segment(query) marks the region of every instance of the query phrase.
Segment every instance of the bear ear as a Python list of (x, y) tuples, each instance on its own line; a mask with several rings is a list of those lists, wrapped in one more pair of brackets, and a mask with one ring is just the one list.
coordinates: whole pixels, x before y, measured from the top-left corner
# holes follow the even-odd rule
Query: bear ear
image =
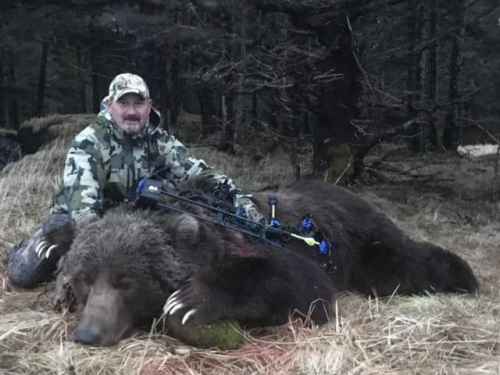
[(172, 236), (174, 239), (176, 247), (181, 248), (191, 247), (197, 245), (200, 241), (200, 223), (197, 219), (192, 216), (188, 214), (182, 214), (175, 219), (171, 224), (170, 230), (172, 231)]

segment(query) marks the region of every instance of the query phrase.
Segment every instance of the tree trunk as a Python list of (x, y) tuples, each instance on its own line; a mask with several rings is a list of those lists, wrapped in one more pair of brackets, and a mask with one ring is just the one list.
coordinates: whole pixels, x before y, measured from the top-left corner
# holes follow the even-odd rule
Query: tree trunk
[[(422, 49), (419, 49), (416, 53), (415, 58), (415, 62), (416, 68), (415, 75), (416, 79), (415, 84), (415, 99), (419, 106), (421, 105), (422, 97), (423, 78), (424, 66), (424, 58)], [(425, 21), (425, 4), (420, 3), (417, 7), (416, 31), (416, 40), (418, 44), (423, 40)]]
[[(234, 102), (234, 133), (233, 138), (231, 141), (233, 144), (231, 149), (234, 149), (234, 142), (238, 137), (238, 133), (245, 126), (246, 118), (246, 95), (243, 93), (244, 89), (243, 85), (246, 72), (240, 70), (236, 79), (237, 85), (236, 94)], [(235, 47), (234, 57), (235, 55), (235, 61), (243, 61), (247, 58), (246, 41), (247, 37), (246, 33), (247, 23), (246, 24), (248, 10), (246, 6), (242, 4), (239, 14), (233, 14), (233, 25), (236, 31), (239, 22), (239, 30), (235, 34), (237, 38), (239, 35), (239, 43), (234, 43)]]
[(232, 99), (223, 94), (221, 101), (221, 108), (223, 127), (223, 134), (219, 148), (222, 150), (230, 152), (234, 152), (234, 136), (235, 132), (234, 127), (234, 108)]
[(320, 66), (321, 71), (327, 71), (333, 68), (336, 73), (342, 74), (342, 78), (323, 85), (319, 93), (318, 106), (318, 124), (313, 134), (313, 164), (314, 174), (324, 176), (327, 172), (327, 180), (336, 183), (351, 177), (353, 147), (358, 141), (357, 129), (353, 126), (351, 120), (358, 115), (358, 101), (362, 91), (360, 80), (361, 73), (357, 59), (353, 51), (351, 24), (347, 16), (342, 27), (337, 26), (337, 31), (333, 34), (337, 36), (337, 41), (330, 41), (330, 52), (328, 57)]
[(0, 50), (0, 128), (6, 128), (8, 123), (7, 120), (8, 107), (7, 102), (7, 93), (5, 75), (4, 73), (5, 69), (5, 63), (4, 65), (5, 57), (5, 53), (2, 47)]
[[(437, 25), (438, 18), (437, 5), (437, 0), (427, 0), (425, 4), (425, 10), (422, 10), (424, 20), (423, 35), (423, 41), (428, 45), (422, 55), (420, 67), (422, 76), (422, 99), (419, 108), (424, 118), (431, 118), (432, 113), (435, 109), (437, 102)], [(414, 148), (420, 152), (425, 151), (430, 140), (429, 137), (432, 132), (427, 128), (432, 125), (424, 120), (419, 123), (420, 128), (415, 140)], [(433, 140), (439, 145), (441, 145), (441, 139), (437, 137)]]
[[(407, 79), (406, 83), (407, 97), (407, 112), (408, 118), (413, 119), (417, 117), (417, 108), (421, 106), (422, 74), (422, 49), (419, 47), (417, 48), (422, 41), (422, 34), (424, 22), (423, 15), (424, 15), (423, 6), (418, 0), (408, 0), (407, 7), (408, 16), (407, 21), (408, 52)], [(420, 151), (423, 149), (423, 138), (422, 140), (423, 129), (421, 125), (418, 129), (415, 129), (415, 134), (409, 141), (413, 150)], [(359, 161), (355, 163), (361, 164)]]
[(173, 135), (177, 130), (176, 121), (172, 121), (172, 105), (173, 101), (171, 97), (173, 94), (171, 90), (172, 82), (172, 61), (168, 57), (173, 55), (171, 52), (172, 47), (169, 43), (160, 47), (158, 52), (160, 56), (160, 84), (159, 103), (158, 108), (163, 115), (164, 119), (164, 127), (170, 131)]
[[(221, 141), (221, 149), (231, 152), (234, 152), (235, 141), (238, 134), (238, 130), (243, 126), (244, 120), (244, 108), (243, 83), (244, 73), (238, 70), (233, 75), (232, 79), (234, 86), (230, 88), (229, 92), (231, 96), (230, 98), (226, 96), (223, 99), (223, 108), (226, 108), (226, 112), (224, 124), (224, 132)], [(242, 61), (246, 56), (245, 35), (246, 37), (246, 7), (242, 5), (239, 7), (234, 7), (231, 16), (231, 29), (230, 31), (233, 36), (232, 40), (227, 48), (231, 51), (232, 61)]]
[(47, 41), (43, 41), (41, 45), (41, 53), (39, 71), (39, 75), (37, 95), (37, 101), (35, 115), (39, 117), (43, 116), (44, 110), (44, 101), (45, 97), (46, 77), (47, 65), (48, 53), (49, 45)]
[(88, 58), (88, 54), (86, 54), (82, 46), (78, 45), (76, 49), (76, 56), (78, 67), (78, 71), (79, 87), (78, 89), (79, 93), (80, 111), (83, 113), (87, 113), (92, 112), (92, 105), (90, 102), (89, 93), (90, 89), (88, 83), (89, 75)]
[(418, 57), (419, 55), (416, 51), (417, 42), (419, 42), (417, 26), (418, 14), (418, 0), (408, 0), (408, 15), (407, 19), (408, 45), (408, 54), (407, 77), (406, 87), (407, 91), (407, 99), (408, 111), (411, 113), (416, 104), (417, 90), (417, 82), (420, 78), (417, 76), (418, 66)]
[(449, 72), (450, 78), (448, 96), (449, 102), (451, 103), (448, 115), (449, 125), (445, 132), (444, 139), (445, 145), (453, 147), (463, 142), (463, 134), (462, 127), (458, 126), (457, 121), (462, 106), (458, 103), (459, 93), (460, 66), (461, 56), (461, 41), (465, 33), (465, 4), (464, 0), (455, 0), (452, 10), (452, 17), (453, 23), (452, 27), (457, 31), (451, 36), (451, 47), (449, 63)]
[(186, 90), (185, 80), (182, 78), (183, 72), (183, 58), (184, 54), (182, 45), (178, 45), (173, 48), (171, 60), (169, 64), (169, 76), (168, 80), (169, 84), (168, 88), (169, 94), (169, 101), (170, 119), (172, 124), (177, 124), (177, 118), (179, 114), (183, 109), (183, 99), (181, 94)]
[(215, 117), (214, 115), (216, 112), (215, 95), (214, 91), (210, 87), (209, 83), (202, 82), (198, 84), (200, 87), (196, 90), (198, 95), (198, 101), (200, 106), (202, 134), (202, 139), (212, 134), (217, 130), (216, 127)]
[(18, 100), (16, 91), (17, 85), (16, 79), (15, 60), (14, 54), (11, 50), (7, 50), (7, 86), (9, 90), (10, 94), (7, 95), (7, 99), (8, 105), (7, 104), (6, 128), (18, 130), (19, 126), (19, 113)]
[(429, 0), (428, 19), (426, 40), (430, 42), (426, 55), (425, 69), (425, 92), (424, 90), (426, 104), (428, 109), (433, 109), (436, 104), (437, 94), (437, 46), (438, 48), (437, 39), (437, 25), (438, 19), (437, 0)]
[(93, 112), (100, 112), (100, 104), (101, 98), (99, 89), (98, 62), (98, 48), (94, 47), (91, 47), (90, 52), (90, 59), (89, 57), (90, 67), (91, 84), (92, 100)]

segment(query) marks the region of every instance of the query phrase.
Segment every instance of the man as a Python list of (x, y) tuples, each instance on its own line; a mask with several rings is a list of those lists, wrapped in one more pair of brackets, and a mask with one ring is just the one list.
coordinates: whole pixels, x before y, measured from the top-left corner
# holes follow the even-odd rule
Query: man
[(153, 108), (148, 87), (140, 76), (124, 72), (115, 77), (110, 84), (108, 96), (103, 99), (101, 110), (95, 123), (91, 124), (76, 136), (67, 154), (63, 177), (63, 188), (56, 198), (47, 222), (36, 231), (30, 240), (22, 243), (12, 250), (9, 256), (7, 270), (10, 281), (17, 286), (29, 288), (49, 279), (56, 267), (58, 259), (69, 249), (68, 232), (74, 230), (74, 224), (93, 220), (103, 214), (106, 209), (127, 199), (141, 178), (153, 176), (161, 178), (166, 187), (173, 188), (195, 176), (202, 179), (209, 192), (215, 192), (224, 185), (234, 197), (234, 205), (251, 220), (258, 222), (263, 219), (248, 195), (240, 194), (231, 179), (224, 175), (215, 173), (203, 160), (192, 158), (184, 145), (160, 127), (160, 114)]

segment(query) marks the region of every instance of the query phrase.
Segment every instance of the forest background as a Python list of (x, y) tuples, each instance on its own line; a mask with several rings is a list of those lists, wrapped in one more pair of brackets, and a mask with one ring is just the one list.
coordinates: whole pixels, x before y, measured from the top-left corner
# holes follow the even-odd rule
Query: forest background
[[(263, 135), (269, 143), (258, 142), (260, 148), (284, 145), (292, 160), (307, 145), (312, 146), (313, 172), (337, 176), (348, 167), (355, 176), (368, 150), (380, 141), (402, 139), (416, 151), (452, 149), (459, 144), (481, 141), (496, 143), (496, 133), (500, 123), (500, 6), (496, 0), (366, 0), (362, 1), (336, 0), (198, 0), (194, 1), (162, 0), (123, 1), (101, 0), (42, 1), (4, 0), (0, 9), (0, 126), (3, 136), (18, 140), (24, 153), (34, 152), (39, 147), (40, 136), (33, 137), (34, 130), (22, 123), (29, 119), (55, 113), (97, 113), (110, 81), (119, 72), (130, 71), (142, 75), (150, 85), (155, 105), (164, 115), (164, 126), (185, 137), (186, 142), (206, 140), (216, 133), (215, 146), (232, 153), (242, 142), (248, 147), (253, 134)], [(181, 118), (196, 118), (196, 134), (183, 133)], [(297, 176), (301, 173), (299, 164), (295, 160)], [(267, 150), (251, 150), (257, 156)]]

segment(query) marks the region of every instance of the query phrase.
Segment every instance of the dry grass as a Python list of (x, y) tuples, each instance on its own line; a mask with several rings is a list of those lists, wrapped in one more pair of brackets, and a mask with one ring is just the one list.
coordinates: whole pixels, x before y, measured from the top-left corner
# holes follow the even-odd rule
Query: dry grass
[[(12, 290), (4, 286), (0, 291), (0, 374), (141, 374), (145, 375), (198, 374), (500, 374), (500, 294), (498, 290), (500, 257), (497, 246), (500, 239), (500, 223), (497, 204), (483, 199), (493, 180), (492, 166), (462, 161), (448, 155), (437, 157), (437, 163), (427, 170), (420, 166), (422, 158), (409, 156), (393, 161), (392, 166), (405, 166), (421, 174), (440, 172), (441, 183), (408, 183), (403, 179), (397, 184), (375, 182), (367, 186), (357, 186), (356, 190), (383, 210), (414, 237), (432, 241), (454, 250), (469, 261), (481, 281), (481, 295), (477, 298), (460, 296), (398, 297), (368, 300), (354, 295), (342, 295), (338, 301), (339, 317), (324, 327), (308, 327), (296, 321), (280, 327), (245, 332), (249, 342), (237, 351), (201, 350), (185, 346), (164, 334), (146, 332), (123, 341), (111, 348), (90, 348), (75, 344), (67, 340), (75, 321), (74, 315), (54, 313), (48, 306), (47, 288), (43, 286), (34, 291)], [(5, 252), (10, 245), (28, 236), (45, 217), (58, 183), (67, 143), (57, 142), (48, 147), (10, 166), (0, 173), (0, 258), (5, 260)], [(292, 170), (285, 155), (264, 159), (257, 164), (249, 158), (231, 159), (210, 149), (196, 148), (196, 153), (252, 189), (292, 180)], [(472, 202), (466, 199), (476, 192), (482, 200)], [(5, 267), (0, 264), (0, 278)], [(478, 168), (482, 180), (478, 180)]]
[(39, 133), (45, 130), (49, 131), (55, 137), (61, 137), (71, 136), (75, 134), (86, 126), (87, 126), (90, 121), (94, 121), (96, 117), (94, 114), (87, 114), (75, 115), (69, 114), (65, 115), (61, 114), (55, 114), (44, 117), (35, 117), (21, 124), (21, 129), (30, 129), (35, 134)]

